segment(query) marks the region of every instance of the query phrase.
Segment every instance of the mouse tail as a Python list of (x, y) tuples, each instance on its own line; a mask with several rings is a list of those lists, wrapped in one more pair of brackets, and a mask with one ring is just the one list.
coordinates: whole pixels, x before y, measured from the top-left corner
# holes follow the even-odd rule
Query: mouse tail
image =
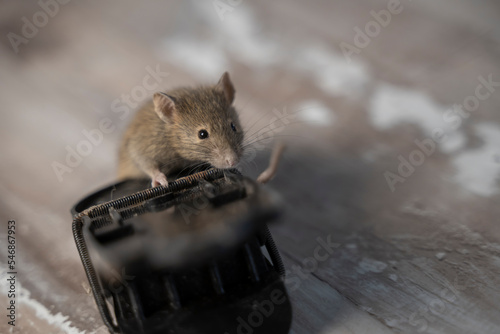
[(277, 169), (283, 153), (286, 147), (282, 142), (278, 142), (273, 149), (268, 167), (257, 177), (257, 182), (264, 184), (268, 182), (273, 179), (277, 172)]

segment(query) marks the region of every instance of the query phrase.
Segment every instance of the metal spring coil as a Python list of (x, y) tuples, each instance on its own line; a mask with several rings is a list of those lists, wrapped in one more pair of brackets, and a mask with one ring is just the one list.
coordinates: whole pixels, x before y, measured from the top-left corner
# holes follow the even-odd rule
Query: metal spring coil
[(268, 249), (269, 253), (269, 254), (274, 265), (275, 265), (280, 276), (283, 278), (285, 277), (285, 269), (284, 264), (281, 257), (278, 249), (273, 239), (269, 229), (267, 225), (265, 225), (264, 228), (265, 244)]
[(212, 180), (222, 177), (224, 175), (224, 171), (219, 169), (212, 169), (187, 176), (170, 183), (165, 187), (158, 187), (147, 189), (125, 197), (107, 202), (94, 207), (90, 208), (87, 214), (90, 218), (94, 218), (108, 214), (110, 206), (118, 210), (125, 207), (138, 205), (152, 198), (160, 196), (170, 192), (178, 191), (192, 185), (201, 179)]

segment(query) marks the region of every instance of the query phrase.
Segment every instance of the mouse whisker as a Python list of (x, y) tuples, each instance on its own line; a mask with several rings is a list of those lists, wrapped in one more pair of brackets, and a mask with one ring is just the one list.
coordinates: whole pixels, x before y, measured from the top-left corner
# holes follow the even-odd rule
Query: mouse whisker
[[(282, 120), (291, 116), (294, 118), (296, 117), (296, 114), (302, 111), (310, 109), (312, 109), (315, 107), (307, 107), (309, 108), (304, 108), (297, 110), (293, 111), (293, 112), (279, 118), (271, 122), (264, 126), (260, 129), (253, 132), (250, 136), (251, 136), (259, 132), (259, 131), (267, 126), (271, 126), (274, 123)], [(264, 117), (260, 117), (258, 121), (252, 124), (246, 131), (247, 132), (249, 132), (257, 122), (263, 118)], [(291, 124), (293, 123), (288, 123)]]
[[(271, 132), (276, 131), (276, 129), (274, 128), (270, 128), (263, 131), (261, 131), (267, 127), (262, 127), (262, 128), (258, 130), (252, 134), (246, 136), (245, 141), (251, 140), (268, 133)], [(308, 122), (304, 121), (292, 121), (294, 122), (290, 122), (286, 125), (289, 126), (299, 124), (308, 124)]]
[[(277, 129), (271, 128), (266, 130), (266, 131), (263, 132), (259, 131), (265, 128), (264, 126), (262, 129), (261, 129), (257, 132), (251, 135), (246, 137), (245, 140), (246, 142), (250, 140), (252, 140), (270, 132), (272, 132), (276, 130)], [(291, 122), (287, 125), (303, 124), (307, 124), (307, 122), (305, 121), (293, 121), (295, 122)]]
[(265, 138), (257, 139), (249, 143), (247, 143), (241, 147), (244, 149), (261, 141), (272, 139), (279, 137), (295, 137), (303, 139), (307, 137), (295, 135), (275, 135), (273, 136), (267, 137)]
[[(288, 117), (293, 116), (298, 113), (302, 111), (315, 108), (314, 106), (310, 107), (309, 107), (296, 110), (286, 115), (279, 118), (268, 124), (269, 125)], [(257, 123), (265, 117), (269, 115), (267, 114), (268, 113), (264, 114), (260, 117), (256, 120), (258, 121), (253, 122), (250, 126), (246, 131), (250, 131)], [(286, 109), (286, 106), (285, 107)]]

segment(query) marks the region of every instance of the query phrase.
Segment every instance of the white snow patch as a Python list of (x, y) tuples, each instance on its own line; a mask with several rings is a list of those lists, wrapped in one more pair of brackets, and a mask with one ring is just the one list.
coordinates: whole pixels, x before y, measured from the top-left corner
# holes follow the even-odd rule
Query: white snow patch
[(225, 53), (216, 45), (211, 43), (198, 40), (185, 36), (181, 36), (177, 38), (165, 40), (162, 44), (160, 51), (162, 56), (174, 64), (195, 75), (210, 79), (217, 78), (227, 69), (227, 61)]
[(443, 115), (448, 109), (444, 106), (438, 104), (428, 95), (420, 91), (398, 87), (390, 84), (383, 83), (379, 85), (372, 97), (368, 111), (372, 123), (379, 131), (385, 131), (401, 124), (414, 124), (420, 127), (427, 137), (433, 139), (434, 131), (440, 129), (448, 136), (439, 144), (439, 148), (445, 153), (453, 153), (464, 147), (467, 141), (466, 135), (458, 129), (453, 131), (450, 124), (444, 121)]
[(398, 278), (399, 277), (395, 274), (389, 274), (389, 277), (392, 281), (397, 282)]
[[(17, 293), (16, 295), (18, 303), (26, 305), (32, 308), (35, 312), (37, 317), (58, 328), (62, 331), (68, 334), (85, 334), (85, 331), (81, 331), (75, 327), (73, 327), (67, 316), (65, 316), (60, 313), (54, 314), (46, 307), (35, 299), (30, 298), (30, 292), (26, 289), (22, 287), (20, 283), (16, 280), (16, 287)], [(2, 277), (0, 284), (3, 290), (7, 288), (6, 274), (2, 273), (1, 277)]]
[(444, 252), (439, 252), (435, 254), (436, 258), (441, 261), (442, 260), (446, 257), (446, 253)]
[(387, 265), (386, 263), (372, 259), (368, 258), (363, 258), (361, 262), (360, 262), (358, 266), (357, 271), (363, 274), (367, 272), (371, 272), (378, 273), (382, 272), (386, 269)]
[(328, 108), (325, 104), (320, 101), (316, 100), (308, 100), (301, 103), (297, 106), (297, 114), (298, 118), (312, 125), (317, 126), (328, 126), (332, 125), (335, 120), (335, 115), (332, 110)]
[(447, 154), (455, 153), (456, 152), (461, 149), (465, 146), (467, 142), (467, 138), (463, 132), (461, 131), (455, 131), (450, 133), (449, 133), (447, 137), (440, 143), (440, 147), (441, 151)]
[[(222, 52), (232, 53), (233, 57), (243, 63), (254, 68), (272, 65), (282, 58), (278, 55), (282, 48), (279, 42), (276, 38), (269, 37), (269, 32), (263, 29), (256, 18), (252, 10), (247, 4), (243, 3), (234, 7), (233, 10), (224, 14), (224, 21), (220, 19), (211, 1), (189, 1), (184, 3), (185, 9), (192, 16), (191, 20), (205, 26), (203, 36), (199, 36), (191, 27), (186, 27), (184, 21), (178, 23), (178, 28), (183, 30), (184, 34), (179, 39), (186, 40), (190, 40), (190, 44), (195, 44), (208, 45)], [(206, 57), (206, 53), (195, 53), (192, 57), (202, 58)], [(170, 39), (168, 37), (164, 42), (169, 43)]]
[(388, 145), (378, 143), (374, 143), (372, 147), (369, 149), (361, 153), (361, 158), (365, 161), (370, 163), (378, 160), (379, 159), (383, 158), (392, 151), (391, 150)]
[(500, 127), (486, 123), (482, 123), (475, 126), (475, 132), (485, 143), (479, 148), (468, 150), (457, 155), (453, 158), (452, 162), (457, 171), (455, 180), (466, 189), (476, 194), (484, 196), (490, 196), (499, 193), (499, 189), (497, 183), (500, 176), (500, 164), (496, 159), (500, 151)]
[(369, 82), (370, 78), (367, 68), (363, 63), (356, 61), (349, 63), (338, 53), (329, 48), (323, 44), (309, 44), (302, 47), (293, 53), (293, 57), (292, 68), (297, 69), (308, 75), (312, 76), (317, 86), (327, 93), (334, 96), (343, 95), (352, 95), (356, 96), (363, 92), (366, 85)]
[(380, 84), (372, 97), (369, 113), (373, 125), (378, 129), (384, 131), (392, 128), (400, 124), (407, 123), (418, 124), (427, 134), (432, 134), (432, 130), (438, 126), (443, 122), (441, 115), (444, 110), (441, 106), (437, 105), (430, 97), (421, 92), (402, 88), (388, 84)]
[(261, 67), (272, 65), (279, 61), (282, 57), (279, 41), (272, 38), (267, 37), (263, 32), (259, 30), (259, 24), (251, 10), (247, 6), (243, 5), (236, 8), (231, 14), (226, 16), (223, 25), (219, 25), (220, 32), (225, 35), (225, 41), (229, 40), (232, 42), (227, 46), (241, 62), (248, 64), (252, 66)]

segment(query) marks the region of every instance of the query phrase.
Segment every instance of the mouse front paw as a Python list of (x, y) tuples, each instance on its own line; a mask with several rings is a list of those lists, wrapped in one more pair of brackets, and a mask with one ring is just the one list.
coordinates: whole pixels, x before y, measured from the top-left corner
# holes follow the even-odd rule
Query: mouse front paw
[(158, 172), (153, 176), (152, 183), (152, 187), (156, 187), (160, 185), (164, 186), (168, 186), (168, 182), (166, 177), (164, 173)]

